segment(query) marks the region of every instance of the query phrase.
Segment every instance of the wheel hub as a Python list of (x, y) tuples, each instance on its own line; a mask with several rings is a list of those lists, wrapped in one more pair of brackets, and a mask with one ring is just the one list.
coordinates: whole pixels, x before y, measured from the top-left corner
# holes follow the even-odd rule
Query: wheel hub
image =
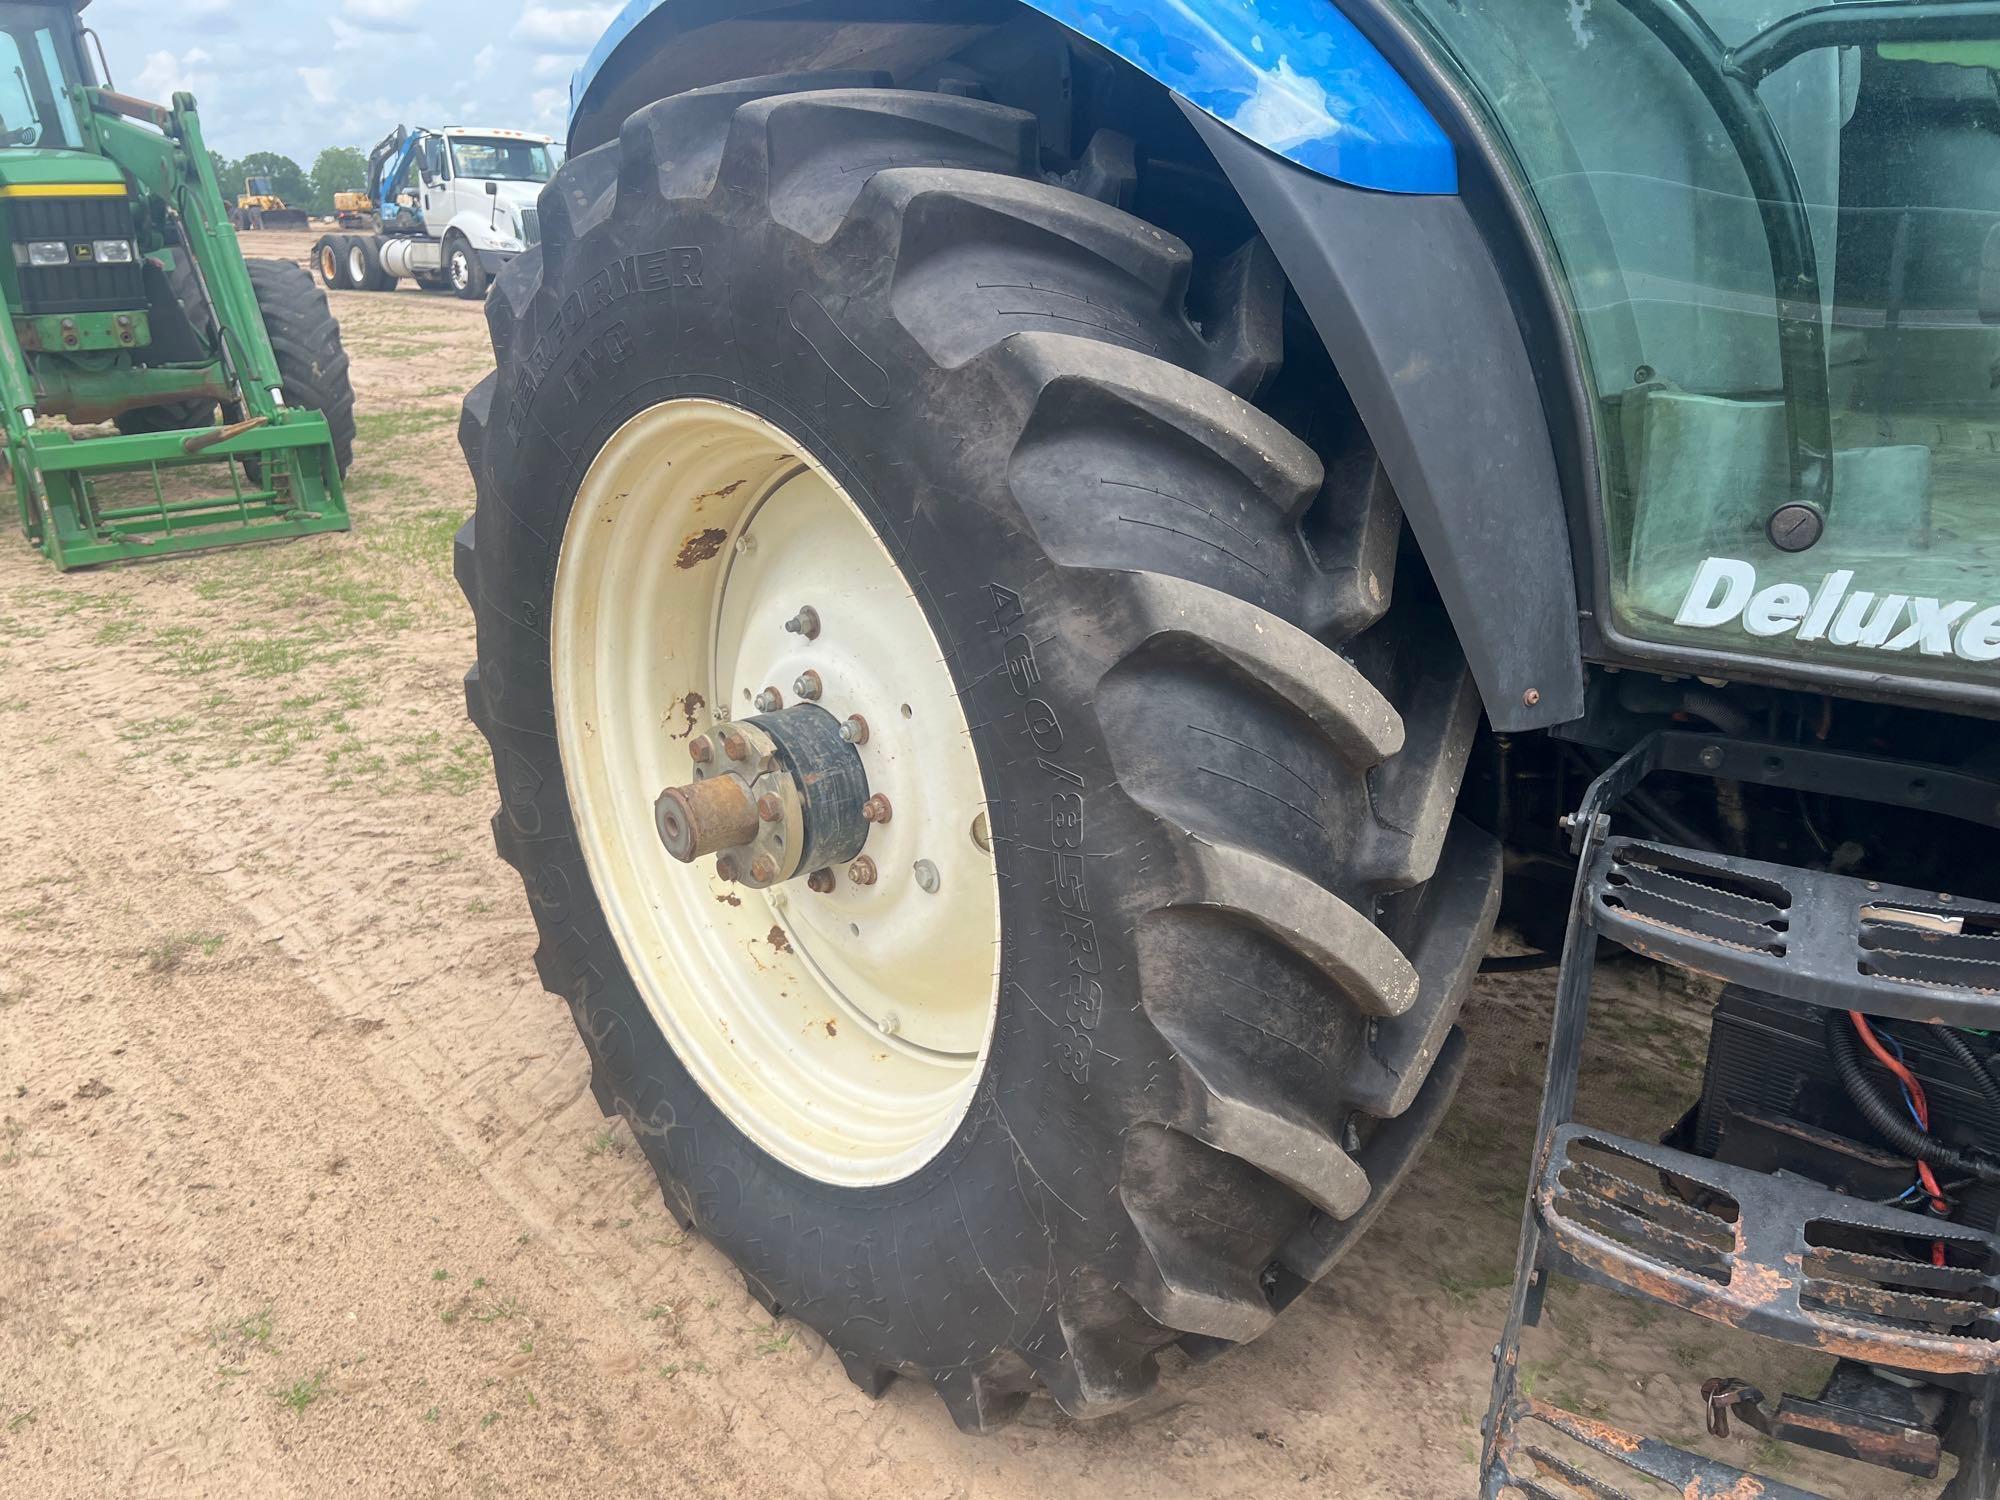
[(688, 740), (688, 752), (695, 765), (693, 781), (664, 789), (655, 802), (655, 818), (662, 844), (673, 858), (687, 863), (713, 853), (718, 878), (760, 890), (859, 856), (869, 830), (867, 777), (859, 754), (831, 713), (811, 702), (714, 728)]
[(550, 618), (550, 660), (565, 786), (593, 888), (633, 979), (671, 1046), (722, 1112), (769, 1153), (815, 1179), (848, 1185), (896, 1181), (929, 1160), (956, 1129), (972, 1099), (991, 1038), (998, 997), (999, 897), (982, 775), (949, 661), (912, 584), (855, 499), (787, 433), (742, 407), (683, 397), (638, 413), (608, 439), (580, 482), (559, 557)]

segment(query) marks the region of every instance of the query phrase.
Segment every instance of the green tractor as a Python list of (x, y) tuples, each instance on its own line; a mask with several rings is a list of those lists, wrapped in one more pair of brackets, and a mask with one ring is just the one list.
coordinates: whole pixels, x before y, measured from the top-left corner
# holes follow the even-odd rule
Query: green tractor
[[(89, 0), (0, 3), (0, 233), (12, 246), (0, 269), (9, 318), (0, 336), (0, 397), (8, 467), (26, 536), (61, 569), (347, 528), (343, 484), (354, 435), (353, 396), (338, 328), (305, 270), (289, 262), (243, 259), (190, 95), (163, 107), (114, 92), (86, 52), (79, 13)], [(76, 430), (114, 422), (116, 435)]]

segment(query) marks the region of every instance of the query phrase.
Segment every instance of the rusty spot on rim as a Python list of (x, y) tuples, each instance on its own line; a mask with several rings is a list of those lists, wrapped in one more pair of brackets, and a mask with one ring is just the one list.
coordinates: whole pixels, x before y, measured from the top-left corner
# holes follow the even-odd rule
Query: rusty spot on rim
[(688, 569), (713, 558), (719, 553), (727, 539), (727, 534), (722, 528), (708, 528), (692, 534), (684, 541), (675, 565), (681, 569)]
[(767, 940), (776, 952), (788, 953), (794, 950), (781, 926), (774, 923), (767, 935)]
[(680, 700), (679, 709), (685, 719), (685, 729), (674, 738), (685, 740), (695, 731), (697, 712), (705, 706), (705, 700), (700, 693), (690, 691)]

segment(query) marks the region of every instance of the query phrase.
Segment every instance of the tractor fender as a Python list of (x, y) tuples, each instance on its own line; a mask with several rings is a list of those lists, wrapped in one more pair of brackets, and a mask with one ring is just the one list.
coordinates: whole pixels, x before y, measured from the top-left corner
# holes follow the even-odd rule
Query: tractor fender
[(1494, 728), (1504, 733), (1564, 722), (1582, 715), (1584, 688), (1577, 597), (1561, 483), (1537, 376), (1499, 268), (1464, 199), (1456, 195), (1403, 195), (1372, 192), (1319, 176), (1264, 149), (1182, 99), (1181, 105), (1254, 218), (1303, 304), (1349, 391), (1453, 622)]
[[(1541, 388), (1499, 264), (1462, 196), (1455, 139), (1366, 33), (1327, 0), (1181, 0), (1149, 6), (1095, 6), (1079, 0), (848, 0), (800, 8), (788, 0), (628, 0), (572, 79), (571, 157), (614, 139), (624, 118), (653, 99), (732, 79), (798, 71), (861, 68), (913, 71), (1029, 8), (1125, 61), (1167, 89), (1197, 130), (1268, 240), (1347, 384), (1451, 616), (1495, 730), (1544, 728), (1582, 715), (1584, 687), (1577, 594), (1564, 492)], [(1373, 20), (1378, 0), (1341, 0)]]

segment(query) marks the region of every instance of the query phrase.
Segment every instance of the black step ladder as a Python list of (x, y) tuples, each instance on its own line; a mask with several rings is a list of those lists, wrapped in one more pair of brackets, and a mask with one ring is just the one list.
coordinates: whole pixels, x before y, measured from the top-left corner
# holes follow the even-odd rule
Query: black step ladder
[[(1819, 1396), (1777, 1402), (1737, 1379), (1711, 1379), (1689, 1397), (1704, 1406), (1709, 1432), (1726, 1437), (1732, 1419), (1769, 1436), (1918, 1475), (1936, 1475), (1942, 1451), (1959, 1458), (1944, 1500), (2000, 1500), (2000, 1236), (1839, 1193), (1792, 1175), (1764, 1173), (1573, 1122), (1594, 969), (1601, 938), (1658, 961), (1806, 1004), (1978, 1030), (2000, 1030), (2000, 906), (1612, 834), (1612, 809), (1654, 772), (1683, 772), (1946, 814), (2000, 828), (2000, 784), (1977, 775), (1820, 749), (1671, 731), (1645, 738), (1593, 782), (1568, 826), (1579, 863), (1562, 955), (1545, 1084), (1508, 1320), (1500, 1342), (1481, 1462), (1484, 1500), (1642, 1500), (1596, 1471), (1619, 1467), (1676, 1487), (1684, 1496), (1820, 1500), (1809, 1492), (1561, 1408), (1522, 1391), (1518, 1380), (1522, 1330), (1538, 1322), (1551, 1276), (1565, 1277), (1839, 1357), (1833, 1377)], [(1854, 1249), (1856, 1244), (1912, 1246), (1909, 1258)], [(1554, 1433), (1609, 1461), (1588, 1465)], [(1942, 1243), (1944, 1266), (1927, 1253)]]

